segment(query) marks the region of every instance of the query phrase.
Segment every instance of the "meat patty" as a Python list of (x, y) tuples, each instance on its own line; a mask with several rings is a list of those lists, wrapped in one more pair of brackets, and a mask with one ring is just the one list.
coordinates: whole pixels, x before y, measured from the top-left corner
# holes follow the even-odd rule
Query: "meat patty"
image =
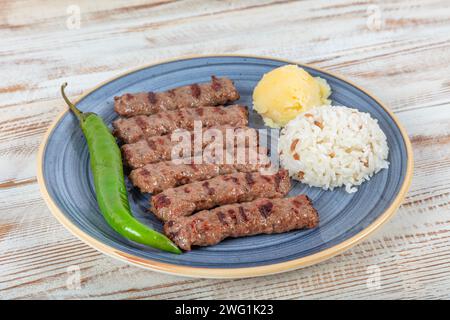
[(227, 107), (210, 107), (186, 108), (173, 111), (167, 111), (148, 116), (141, 115), (130, 118), (120, 118), (113, 122), (114, 131), (114, 135), (126, 143), (132, 143), (144, 138), (168, 134), (178, 129), (194, 130), (194, 121), (200, 121), (201, 127), (210, 127), (215, 126), (228, 125), (238, 127), (248, 125), (248, 112), (246, 106), (234, 105)]
[(175, 110), (183, 108), (205, 106), (211, 106), (222, 105), (239, 99), (240, 97), (238, 92), (234, 86), (232, 81), (226, 77), (222, 78), (217, 78), (212, 76), (211, 82), (207, 83), (189, 85), (176, 88), (163, 92), (142, 92), (132, 94), (128, 93), (118, 97), (114, 97), (115, 111), (120, 115), (126, 117), (141, 115), (149, 115), (164, 111)]
[[(195, 181), (201, 181), (210, 179), (220, 175), (229, 174), (237, 172), (255, 172), (263, 168), (267, 168), (270, 163), (266, 148), (260, 148), (258, 155), (254, 149), (253, 159), (248, 148), (239, 148), (235, 151), (234, 162), (228, 163), (214, 163), (214, 160), (207, 163), (203, 163), (195, 164), (194, 159), (187, 159), (191, 163), (175, 164), (171, 161), (167, 161), (144, 165), (144, 167), (133, 170), (129, 176), (134, 186), (138, 187), (141, 192), (155, 194), (167, 189), (194, 182)], [(245, 156), (244, 162), (240, 163), (236, 155), (241, 151)]]
[[(172, 159), (172, 151), (175, 150), (180, 141), (172, 141), (171, 135), (157, 136), (146, 138), (130, 144), (126, 144), (121, 147), (124, 163), (133, 169), (142, 167), (147, 164), (163, 161), (167, 161)], [(245, 147), (251, 146), (258, 143), (258, 130), (247, 127), (241, 127), (235, 128), (227, 126), (221, 126), (203, 130), (203, 135), (201, 141), (201, 149), (203, 150), (212, 144), (211, 136), (207, 137), (207, 132), (212, 132), (218, 129), (223, 136), (223, 140), (232, 142), (234, 146)], [(191, 147), (187, 150), (187, 154), (177, 154), (177, 157), (182, 157), (184, 158), (193, 156), (196, 151), (194, 148), (194, 134), (190, 131)], [(249, 141), (249, 139), (256, 139), (254, 143)]]
[(309, 198), (303, 194), (289, 198), (275, 199), (261, 198), (251, 202), (226, 205), (209, 210), (202, 211), (188, 217), (179, 217), (173, 220), (167, 221), (164, 226), (164, 233), (183, 250), (191, 250), (191, 246), (208, 246), (216, 244), (229, 237), (240, 237), (261, 234), (281, 233), (293, 230), (302, 229), (310, 229), (318, 226), (319, 222), (319, 217)]
[(159, 218), (164, 221), (176, 218), (182, 216), (187, 216), (196, 211), (207, 209), (222, 205), (239, 202), (251, 201), (261, 197), (270, 198), (277, 198), (285, 196), (288, 192), (290, 188), (290, 180), (287, 170), (280, 170), (276, 174), (270, 175), (262, 174), (258, 172), (248, 173), (237, 173), (219, 176), (208, 180), (195, 182), (174, 188), (170, 188), (151, 198), (151, 211)]

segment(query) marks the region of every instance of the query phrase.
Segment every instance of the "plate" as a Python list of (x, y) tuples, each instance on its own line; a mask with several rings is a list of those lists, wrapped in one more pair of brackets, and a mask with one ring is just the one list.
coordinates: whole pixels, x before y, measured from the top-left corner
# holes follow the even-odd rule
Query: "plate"
[[(319, 76), (327, 80), (333, 91), (331, 98), (334, 105), (345, 105), (369, 113), (377, 119), (388, 140), (390, 168), (378, 173), (369, 181), (360, 186), (358, 193), (348, 194), (341, 188), (329, 191), (309, 187), (300, 183), (295, 183), (289, 195), (304, 193), (310, 197), (320, 216), (320, 225), (317, 229), (272, 235), (259, 235), (250, 237), (226, 240), (215, 246), (200, 248), (178, 255), (163, 252), (131, 242), (113, 231), (104, 220), (96, 203), (87, 145), (75, 117), (66, 111), (60, 115), (49, 129), (40, 148), (38, 162), (38, 179), (43, 196), (54, 216), (72, 233), (91, 246), (108, 255), (138, 266), (173, 274), (195, 277), (226, 278), (250, 277), (277, 273), (302, 267), (322, 261), (346, 250), (373, 232), (391, 217), (402, 202), (411, 182), (413, 163), (410, 141), (395, 116), (375, 98), (362, 89), (338, 76), (311, 66), (298, 64), (314, 76)], [(105, 83), (84, 95), (77, 102), (78, 109), (98, 113), (109, 125), (117, 116), (113, 110), (113, 97), (127, 92), (150, 91), (159, 91), (196, 82), (207, 82), (211, 75), (230, 77), (241, 94), (239, 102), (250, 107), (250, 127), (264, 127), (261, 117), (251, 110), (253, 89), (263, 74), (279, 66), (293, 62), (261, 57), (224, 55), (226, 56), (203, 56), (177, 59), (147, 66), (120, 76)], [(134, 216), (143, 223), (157, 230), (162, 230), (162, 223), (147, 211), (149, 196), (140, 193), (127, 182), (130, 202)]]

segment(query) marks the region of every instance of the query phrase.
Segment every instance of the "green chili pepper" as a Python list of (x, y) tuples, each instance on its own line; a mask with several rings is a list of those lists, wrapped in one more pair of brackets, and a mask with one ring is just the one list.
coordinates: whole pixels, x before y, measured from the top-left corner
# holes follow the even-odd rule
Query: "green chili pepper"
[(93, 175), (97, 201), (100, 209), (107, 223), (117, 232), (126, 238), (134, 241), (143, 244), (166, 251), (174, 253), (181, 253), (180, 249), (164, 235), (153, 230), (138, 221), (132, 216), (128, 200), (126, 187), (125, 187), (121, 153), (114, 137), (103, 121), (101, 117), (94, 113), (84, 113), (77, 109), (75, 105), (71, 103), (65, 94), (64, 90), (68, 83), (64, 83), (61, 87), (61, 92), (65, 101), (78, 119), (87, 142), (90, 154), (90, 164)]

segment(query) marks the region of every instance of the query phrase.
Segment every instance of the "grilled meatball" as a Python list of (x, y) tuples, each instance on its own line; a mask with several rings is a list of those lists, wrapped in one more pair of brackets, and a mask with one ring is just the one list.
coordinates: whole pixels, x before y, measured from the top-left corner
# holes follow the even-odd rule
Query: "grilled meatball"
[(174, 188), (168, 189), (157, 195), (151, 198), (151, 211), (161, 220), (166, 221), (177, 217), (189, 215), (196, 211), (213, 208), (213, 207), (237, 202), (251, 201), (261, 197), (272, 198), (277, 198), (285, 196), (288, 192), (290, 188), (290, 180), (287, 170), (280, 170), (276, 174), (268, 175), (262, 174), (258, 172), (250, 173), (237, 173), (220, 176), (204, 181), (195, 182)]
[(211, 106), (222, 105), (239, 99), (240, 97), (238, 92), (234, 86), (232, 81), (226, 77), (222, 78), (217, 78), (212, 76), (211, 82), (207, 83), (189, 85), (176, 88), (163, 92), (142, 92), (132, 94), (128, 93), (114, 99), (115, 104), (114, 108), (117, 113), (122, 116), (127, 117), (139, 115), (149, 115), (164, 111), (175, 110), (183, 108), (205, 106)]
[(167, 111), (148, 116), (141, 115), (129, 118), (119, 118), (113, 122), (114, 131), (114, 135), (126, 143), (132, 143), (144, 138), (169, 134), (177, 129), (193, 130), (195, 120), (203, 127), (211, 127), (215, 126), (228, 125), (238, 127), (248, 125), (248, 112), (245, 106), (235, 105), (227, 107), (210, 107), (186, 108), (173, 111)]
[[(121, 147), (124, 161), (130, 168), (140, 168), (147, 164), (165, 161), (172, 160), (172, 152), (180, 142), (178, 141), (173, 141), (170, 135), (152, 137), (140, 140), (134, 143), (126, 144)], [(213, 139), (208, 139), (206, 132), (218, 130), (223, 136), (223, 140), (228, 139), (232, 140), (232, 146), (245, 147), (252, 147), (258, 144), (258, 130), (247, 127), (241, 127), (235, 128), (227, 126), (222, 126), (205, 129), (203, 132), (203, 137), (200, 151), (204, 151), (208, 153), (206, 148), (211, 145)], [(187, 158), (192, 156), (199, 150), (194, 150), (194, 145), (195, 141), (193, 132), (189, 132), (191, 147), (186, 154), (177, 154), (177, 158)], [(229, 147), (224, 143), (223, 147)]]
[[(211, 161), (207, 163), (203, 162), (198, 164), (195, 163), (194, 159), (187, 159), (190, 163), (176, 164), (171, 161), (166, 161), (145, 165), (144, 167), (133, 170), (129, 176), (134, 186), (138, 187), (141, 192), (151, 193), (155, 194), (167, 189), (194, 182), (195, 181), (201, 181), (210, 179), (220, 175), (228, 174), (238, 172), (255, 172), (263, 168), (267, 168), (270, 164), (270, 160), (268, 156), (266, 148), (260, 148), (260, 152), (258, 155), (255, 150), (254, 160), (250, 158), (250, 149), (246, 148), (236, 148), (235, 155), (241, 152), (246, 155), (243, 163), (239, 162), (236, 156), (234, 156), (234, 163), (215, 163)], [(265, 150), (261, 153), (261, 149)]]
[(302, 229), (309, 229), (318, 226), (319, 221), (319, 217), (317, 212), (312, 205), (308, 197), (304, 195), (300, 195), (290, 198), (275, 199), (261, 198), (251, 202), (236, 204), (225, 205), (211, 210), (205, 210), (188, 217), (179, 217), (173, 220), (167, 221), (164, 226), (164, 233), (181, 248), (184, 250), (191, 250), (192, 245), (201, 246), (208, 246), (216, 244), (228, 237), (240, 237), (261, 234), (281, 233), (293, 230)]

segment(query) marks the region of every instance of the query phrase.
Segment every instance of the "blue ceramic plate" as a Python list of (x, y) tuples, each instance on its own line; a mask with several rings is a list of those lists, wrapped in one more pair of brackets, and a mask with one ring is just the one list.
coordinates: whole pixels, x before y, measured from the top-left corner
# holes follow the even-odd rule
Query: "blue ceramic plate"
[[(311, 198), (320, 215), (320, 226), (313, 230), (297, 231), (274, 235), (262, 235), (236, 239), (228, 239), (215, 246), (200, 248), (178, 255), (158, 251), (129, 241), (113, 231), (104, 220), (97, 206), (89, 163), (88, 148), (76, 118), (65, 111), (50, 128), (41, 147), (38, 168), (39, 183), (44, 197), (54, 215), (74, 234), (93, 247), (109, 255), (143, 267), (180, 275), (204, 277), (249, 277), (286, 271), (319, 262), (345, 250), (365, 237), (390, 218), (401, 203), (410, 184), (412, 173), (412, 154), (409, 140), (393, 114), (373, 97), (353, 84), (329, 73), (310, 66), (300, 65), (314, 76), (319, 76), (327, 80), (331, 87), (333, 104), (353, 107), (370, 114), (377, 119), (388, 140), (390, 168), (383, 170), (361, 186), (356, 194), (348, 194), (342, 189), (327, 191), (295, 183), (290, 195), (305, 193)], [(242, 96), (239, 103), (252, 107), (252, 90), (263, 74), (277, 67), (291, 62), (268, 58), (240, 56), (204, 56), (169, 61), (145, 67), (118, 77), (96, 88), (82, 97), (76, 105), (82, 110), (98, 113), (109, 125), (117, 116), (113, 110), (113, 97), (127, 92), (148, 91), (160, 91), (196, 82), (207, 82), (211, 75), (230, 77)], [(141, 194), (129, 185), (129, 198), (135, 217), (152, 228), (162, 230), (162, 224), (151, 214), (147, 212), (148, 196)], [(259, 115), (250, 110), (250, 126), (263, 127), (263, 122)]]

